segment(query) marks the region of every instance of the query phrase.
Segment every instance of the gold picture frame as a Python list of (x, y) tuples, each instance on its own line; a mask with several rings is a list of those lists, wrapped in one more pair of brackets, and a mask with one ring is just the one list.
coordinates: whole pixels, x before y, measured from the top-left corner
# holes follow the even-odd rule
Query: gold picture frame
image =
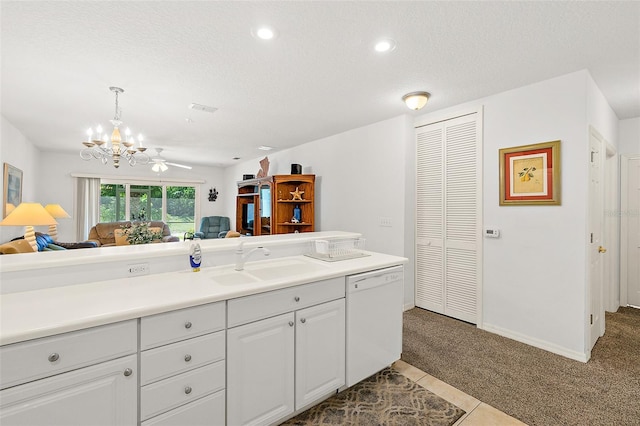
[(561, 205), (561, 199), (560, 140), (502, 149), (499, 150), (500, 175), (500, 206), (523, 205)]
[(19, 169), (7, 163), (4, 163), (3, 197), (3, 218), (5, 217), (22, 202), (22, 194), (23, 172)]

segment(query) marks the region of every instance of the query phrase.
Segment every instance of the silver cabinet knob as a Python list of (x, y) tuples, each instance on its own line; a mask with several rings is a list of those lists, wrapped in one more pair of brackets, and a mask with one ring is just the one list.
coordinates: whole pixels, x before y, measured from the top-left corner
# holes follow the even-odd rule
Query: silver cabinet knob
[(50, 362), (54, 362), (58, 360), (59, 360), (60, 357), (58, 353), (53, 353), (48, 356), (48, 361)]
[(301, 318), (300, 322), (301, 320), (301, 323), (306, 323), (306, 319), (305, 318)]
[(190, 362), (192, 358), (190, 354), (186, 354), (184, 358), (185, 362)]
[(133, 371), (131, 368), (126, 368), (123, 373), (125, 377), (126, 375), (127, 377), (132, 375)]
[(294, 326), (294, 322), (293, 321), (289, 321), (289, 326), (293, 327)]
[(192, 388), (190, 386), (186, 386), (184, 390), (185, 394), (187, 394), (187, 395), (191, 393), (192, 392)]
[(298, 302), (300, 301), (300, 297), (296, 296), (295, 298), (294, 296), (294, 300), (297, 302)]
[(186, 329), (190, 329), (192, 327), (192, 323), (189, 321), (187, 321), (184, 326), (185, 326)]

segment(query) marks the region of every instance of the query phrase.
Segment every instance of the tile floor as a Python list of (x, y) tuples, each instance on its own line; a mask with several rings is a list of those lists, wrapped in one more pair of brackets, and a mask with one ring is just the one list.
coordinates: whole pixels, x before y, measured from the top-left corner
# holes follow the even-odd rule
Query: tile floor
[(444, 399), (452, 403), (466, 411), (466, 414), (457, 421), (453, 426), (497, 426), (526, 425), (522, 422), (500, 411), (495, 408), (476, 399), (409, 364), (401, 360), (394, 363), (394, 368), (409, 379)]

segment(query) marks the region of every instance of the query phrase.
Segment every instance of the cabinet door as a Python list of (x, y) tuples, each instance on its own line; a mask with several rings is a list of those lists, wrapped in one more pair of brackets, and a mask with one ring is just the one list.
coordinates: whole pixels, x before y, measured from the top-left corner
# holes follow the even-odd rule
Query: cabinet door
[(304, 309), (296, 312), (296, 410), (300, 409), (344, 385), (345, 381), (345, 298)]
[(136, 355), (131, 355), (126, 357), (3, 390), (0, 394), (0, 422), (3, 426), (18, 425), (32, 426), (41, 425), (63, 425), (67, 426), (106, 425), (121, 426), (137, 424), (137, 392)]
[(232, 425), (255, 425), (270, 424), (294, 411), (294, 313), (288, 313), (227, 330), (227, 424)]

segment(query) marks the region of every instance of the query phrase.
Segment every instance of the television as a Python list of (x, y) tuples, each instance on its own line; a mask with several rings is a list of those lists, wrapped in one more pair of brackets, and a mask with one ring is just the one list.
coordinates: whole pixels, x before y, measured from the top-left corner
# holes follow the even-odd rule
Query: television
[(254, 203), (248, 203), (242, 205), (242, 229), (253, 230), (254, 219), (255, 215), (255, 208)]

